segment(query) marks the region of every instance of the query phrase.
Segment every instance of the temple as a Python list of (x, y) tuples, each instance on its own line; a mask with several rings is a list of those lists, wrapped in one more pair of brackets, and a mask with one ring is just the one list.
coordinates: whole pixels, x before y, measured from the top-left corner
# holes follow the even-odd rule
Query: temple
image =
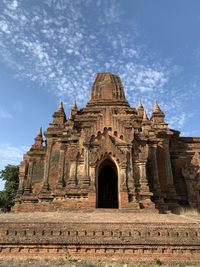
[(62, 102), (59, 105), (57, 110), (53, 115), (53, 119), (48, 128), (44, 133), (40, 130), (35, 138), (35, 142), (25, 155), (20, 165), (19, 186), (13, 209), (14, 212), (23, 211), (44, 211), (106, 208), (163, 212), (175, 212), (182, 206), (188, 206), (196, 209), (200, 209), (200, 138), (180, 137), (180, 132), (170, 129), (165, 121), (165, 116), (155, 100), (151, 116), (149, 119), (140, 100), (137, 108), (131, 107), (125, 97), (124, 89), (119, 77), (110, 73), (98, 73), (91, 90), (91, 96), (85, 108), (79, 110), (75, 102), (67, 119)]

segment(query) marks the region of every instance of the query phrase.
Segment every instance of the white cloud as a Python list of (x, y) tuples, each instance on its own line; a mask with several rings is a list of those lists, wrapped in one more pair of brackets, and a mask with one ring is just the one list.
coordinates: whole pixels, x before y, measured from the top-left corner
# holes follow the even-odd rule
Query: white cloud
[[(117, 65), (121, 62), (116, 62), (111, 56), (107, 62), (103, 62), (105, 55), (103, 43), (108, 39), (108, 46), (112, 50), (112, 42), (116, 44), (116, 50), (119, 50), (122, 56), (132, 59), (136, 56), (137, 50), (133, 47), (128, 47), (128, 40), (131, 36), (124, 35), (109, 36), (106, 24), (116, 24), (120, 17), (121, 12), (117, 1), (113, 0), (104, 5), (100, 2), (97, 4), (101, 12), (97, 25), (99, 29), (88, 36), (85, 30), (86, 24), (92, 22), (84, 20), (82, 14), (83, 1), (68, 1), (68, 3), (60, 0), (56, 1), (44, 1), (49, 7), (53, 9), (52, 16), (49, 15), (45, 8), (45, 4), (39, 10), (37, 5), (33, 5), (32, 10), (31, 26), (27, 20), (29, 10), (25, 10), (20, 5), (14, 13), (10, 7), (10, 3), (5, 5), (3, 13), (10, 14), (10, 19), (3, 15), (0, 17), (5, 24), (9, 22), (12, 33), (12, 39), (8, 35), (0, 41), (1, 53), (7, 63), (18, 71), (17, 75), (20, 79), (25, 77), (33, 81), (39, 82), (41, 86), (49, 84), (57, 95), (64, 98), (67, 98), (70, 104), (75, 98), (82, 106), (89, 94), (89, 89), (91, 86), (91, 82), (96, 72), (112, 69), (118, 70)], [(84, 5), (90, 8), (92, 1), (84, 1)], [(13, 49), (8, 49), (9, 45), (13, 43)], [(97, 12), (94, 4), (92, 11)], [(22, 16), (25, 23), (21, 23)], [(11, 18), (15, 14), (15, 19)], [(117, 51), (113, 54), (119, 53)], [(18, 17), (17, 23), (16, 16)]]
[[(109, 3), (105, 6), (104, 7), (103, 14), (104, 15), (99, 17), (100, 23), (103, 24), (110, 25), (108, 24), (118, 23), (120, 21), (120, 17), (122, 13), (121, 9), (120, 8), (119, 2), (115, 0), (113, 0), (111, 6)], [(99, 8), (101, 8), (102, 4), (100, 2), (99, 4)]]
[(12, 0), (14, 1), (7, 0), (7, 4), (8, 8), (12, 10), (16, 10), (18, 6), (18, 1), (16, 0)]
[(23, 154), (29, 149), (25, 146), (21, 146), (17, 147), (10, 145), (12, 144), (6, 143), (0, 143), (0, 170), (1, 170), (8, 164), (19, 164), (23, 157)]
[(171, 125), (176, 124), (176, 113), (180, 116), (178, 125), (181, 127), (188, 118), (183, 111), (182, 104), (191, 97), (191, 89), (182, 91), (178, 88), (168, 86), (180, 69), (172, 64), (167, 60), (152, 62), (152, 52), (140, 45), (136, 45), (135, 39), (138, 35), (137, 25), (122, 25), (123, 10), (120, 5), (119, 1), (113, 0), (108, 1), (78, 0), (57, 0), (31, 1), (28, 8), (19, 1), (4, 0), (0, 14), (0, 54), (5, 63), (15, 70), (18, 79), (27, 79), (52, 91), (70, 105), (76, 99), (80, 107), (84, 105), (89, 97), (91, 86), (96, 72), (109, 71), (118, 74), (122, 79), (126, 91), (126, 95), (131, 104), (135, 105), (139, 98), (143, 97), (145, 106), (150, 114), (154, 99), (158, 99), (161, 106), (171, 120)]
[[(175, 129), (179, 129), (180, 130), (185, 124), (185, 123), (193, 117), (194, 117), (194, 113), (192, 112), (183, 112), (179, 114), (173, 114), (169, 117), (170, 116), (166, 116), (168, 117), (168, 122), (171, 128)], [(189, 133), (192, 134), (192, 133), (193, 132)]]
[(199, 131), (197, 130), (193, 130), (191, 131), (185, 131), (181, 132), (181, 136), (185, 136), (186, 137), (190, 136), (197, 137), (199, 136)]
[(5, 33), (10, 34), (11, 33), (9, 29), (9, 27), (6, 21), (0, 21), (0, 30)]
[(177, 115), (170, 118), (169, 121), (170, 125), (175, 128), (178, 129), (180, 129), (185, 123), (188, 117), (186, 113), (181, 113), (183, 114), (177, 114)]

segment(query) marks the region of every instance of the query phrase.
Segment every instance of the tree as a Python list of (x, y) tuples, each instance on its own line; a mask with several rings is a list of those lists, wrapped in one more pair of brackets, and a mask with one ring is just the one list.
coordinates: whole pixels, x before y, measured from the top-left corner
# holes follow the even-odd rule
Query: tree
[(4, 182), (5, 180), (5, 186), (3, 191), (0, 191), (0, 208), (4, 211), (9, 211), (13, 205), (14, 203), (14, 198), (16, 194), (18, 188), (19, 180), (19, 166), (13, 165), (8, 164), (4, 169), (5, 170), (0, 171), (0, 180), (1, 178)]

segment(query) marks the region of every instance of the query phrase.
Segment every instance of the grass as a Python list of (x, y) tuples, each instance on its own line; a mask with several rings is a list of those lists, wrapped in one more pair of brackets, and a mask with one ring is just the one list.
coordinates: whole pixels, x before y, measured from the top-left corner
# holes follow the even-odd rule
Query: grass
[(200, 212), (195, 209), (191, 208), (181, 208), (180, 211), (180, 215), (187, 216), (187, 217), (191, 217), (200, 216)]
[(159, 259), (155, 259), (153, 263), (124, 263), (126, 262), (121, 263), (117, 262), (109, 263), (102, 261), (92, 262), (92, 263), (86, 260), (74, 260), (66, 258), (67, 259), (47, 260), (36, 260), (32, 259), (26, 260), (0, 260), (0, 267), (25, 267), (29, 266), (34, 267), (156, 267), (160, 266), (167, 267), (200, 267), (200, 264), (180, 264), (176, 263), (172, 264), (163, 264)]

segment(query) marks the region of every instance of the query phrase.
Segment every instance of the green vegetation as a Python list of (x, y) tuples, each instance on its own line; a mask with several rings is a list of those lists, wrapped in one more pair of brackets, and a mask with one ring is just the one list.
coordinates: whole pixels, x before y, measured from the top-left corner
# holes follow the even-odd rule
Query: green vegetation
[(4, 182), (5, 180), (5, 185), (4, 190), (0, 191), (0, 209), (5, 212), (10, 210), (13, 205), (14, 199), (15, 196), (18, 188), (19, 178), (18, 179), (19, 173), (19, 166), (13, 165), (7, 165), (4, 170), (0, 171), (0, 180), (1, 178)]
[(158, 266), (162, 265), (162, 263), (160, 259), (155, 259), (155, 261), (156, 265), (160, 265)]

